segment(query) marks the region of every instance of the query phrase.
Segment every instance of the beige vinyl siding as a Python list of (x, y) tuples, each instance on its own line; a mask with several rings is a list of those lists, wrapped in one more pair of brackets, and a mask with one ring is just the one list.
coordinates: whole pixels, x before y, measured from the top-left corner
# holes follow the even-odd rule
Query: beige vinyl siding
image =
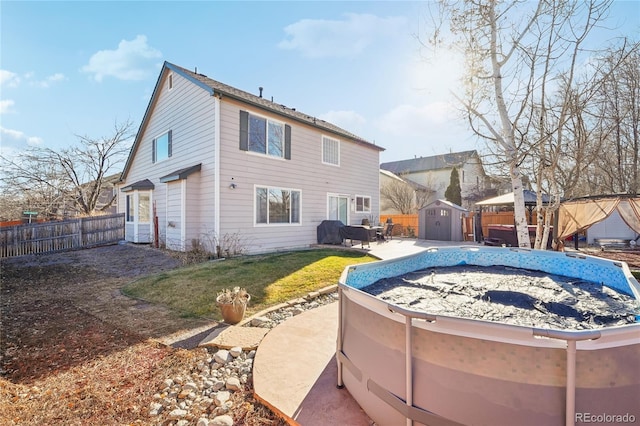
[(201, 176), (201, 172), (195, 172), (188, 177), (185, 182), (186, 184), (185, 188), (186, 192), (184, 198), (186, 202), (185, 209), (185, 223), (189, 225), (186, 227), (185, 240), (186, 248), (189, 249), (192, 247), (192, 241), (197, 240), (206, 243), (210, 241), (210, 232), (213, 228), (200, 220), (203, 217), (213, 221), (213, 208), (205, 212), (201, 205), (200, 193), (202, 193)]
[[(350, 222), (358, 225), (363, 218), (377, 218), (379, 213), (379, 150), (365, 144), (359, 144), (336, 134), (315, 128), (223, 96), (219, 103), (220, 159), (216, 162), (215, 156), (216, 118), (216, 99), (199, 86), (173, 72), (173, 89), (168, 91), (166, 79), (170, 71), (166, 68), (152, 104), (136, 150), (132, 157), (127, 178), (121, 187), (146, 179), (154, 182), (153, 199), (156, 203), (160, 242), (177, 249), (190, 249), (192, 241), (197, 239), (204, 243), (220, 241), (230, 238), (237, 240), (244, 251), (250, 253), (309, 246), (317, 241), (316, 229), (321, 221), (327, 219), (328, 194), (345, 194), (352, 198), (356, 195), (371, 197), (371, 213), (355, 213), (354, 204), (350, 203)], [(241, 109), (291, 126), (291, 161), (239, 150), (239, 113)], [(255, 185), (300, 191), (301, 205), (300, 224), (280, 224), (260, 225), (255, 223)], [(172, 130), (172, 156), (164, 161), (152, 163), (152, 140), (168, 130)], [(340, 166), (322, 164), (322, 134), (340, 141)], [(201, 171), (190, 174), (185, 180), (161, 183), (160, 178), (173, 172), (202, 163)], [(215, 223), (216, 206), (220, 213), (220, 224)], [(125, 206), (124, 194), (120, 193), (120, 206)], [(220, 230), (219, 235), (212, 234), (218, 225)], [(219, 206), (214, 205), (219, 190)], [(215, 181), (219, 171), (220, 182)], [(214, 170), (217, 162), (220, 170)]]
[[(241, 236), (248, 252), (261, 252), (275, 249), (306, 246), (317, 243), (316, 229), (319, 223), (327, 218), (327, 193), (334, 193), (371, 196), (372, 213), (358, 214), (352, 210), (350, 214), (352, 223), (360, 223), (363, 217), (378, 216), (379, 206), (379, 182), (378, 175), (379, 153), (376, 149), (367, 147), (300, 123), (224, 98), (221, 103), (221, 159), (220, 168), (221, 190), (221, 234), (234, 234)], [(291, 160), (280, 159), (239, 150), (239, 113), (241, 109), (282, 121), (291, 126)], [(255, 189), (256, 185), (301, 191), (301, 224), (285, 224), (255, 225)], [(340, 166), (322, 164), (322, 133), (340, 141)], [(229, 187), (231, 183), (237, 184), (235, 190)]]
[(136, 232), (136, 228), (134, 224), (130, 222), (126, 222), (125, 225), (125, 232), (126, 240), (131, 242), (135, 242), (136, 241), (136, 237), (135, 232)]
[[(215, 126), (214, 119), (215, 105), (214, 100), (207, 91), (192, 83), (173, 72), (173, 89), (169, 91), (167, 85), (167, 72), (160, 83), (159, 91), (155, 104), (151, 106), (150, 114), (131, 164), (127, 178), (121, 187), (145, 179), (151, 180), (154, 184), (153, 199), (156, 203), (159, 227), (160, 243), (166, 242), (167, 237), (166, 232), (167, 215), (166, 196), (167, 183), (160, 183), (160, 178), (177, 170), (202, 163), (201, 171), (190, 175), (186, 180), (192, 180), (197, 173), (201, 182), (207, 182), (207, 185), (194, 185), (194, 191), (200, 191), (192, 196), (199, 199), (199, 207), (186, 219), (196, 219), (196, 224), (188, 224), (188, 230), (195, 228), (194, 234), (205, 232), (203, 224), (198, 220), (214, 210), (214, 134)], [(152, 163), (152, 140), (168, 130), (172, 130), (172, 156), (164, 161)], [(123, 207), (125, 194), (119, 193), (119, 205)]]
[(184, 218), (182, 213), (183, 205), (184, 180), (180, 180), (167, 183), (166, 192), (166, 247), (173, 250), (184, 250), (185, 246), (182, 234), (184, 230)]

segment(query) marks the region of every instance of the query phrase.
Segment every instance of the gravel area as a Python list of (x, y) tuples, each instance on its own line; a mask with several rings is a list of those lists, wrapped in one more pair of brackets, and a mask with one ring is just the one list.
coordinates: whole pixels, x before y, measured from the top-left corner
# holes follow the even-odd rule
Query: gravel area
[[(239, 394), (250, 392), (252, 388), (252, 368), (256, 350), (244, 351), (239, 346), (228, 350), (209, 346), (195, 350), (202, 351), (197, 360), (181, 373), (165, 380), (160, 385), (149, 408), (149, 417), (169, 419), (171, 425), (182, 426), (193, 424), (200, 426), (221, 425), (232, 425), (238, 416), (236, 412)], [(271, 329), (289, 319), (306, 311), (337, 301), (338, 296), (336, 291), (326, 294), (321, 294), (299, 299), (288, 305), (272, 311), (262, 316), (254, 317), (243, 326), (247, 327), (258, 327)]]
[(334, 302), (338, 301), (338, 295), (337, 290), (324, 294), (312, 295), (306, 298), (302, 298), (295, 301), (284, 307), (272, 311), (264, 315), (255, 317), (249, 321), (243, 326), (252, 327), (273, 328), (284, 321), (290, 318), (300, 314), (307, 310), (312, 309)]

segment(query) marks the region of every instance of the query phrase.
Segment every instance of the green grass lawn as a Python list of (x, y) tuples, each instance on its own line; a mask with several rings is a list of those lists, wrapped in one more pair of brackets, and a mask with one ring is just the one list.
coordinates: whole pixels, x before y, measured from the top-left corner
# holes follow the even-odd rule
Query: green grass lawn
[(223, 288), (244, 287), (252, 297), (247, 310), (248, 315), (289, 300), (337, 283), (340, 276), (346, 266), (353, 264), (369, 262), (378, 260), (366, 254), (353, 251), (326, 249), (318, 249), (233, 258), (222, 261), (208, 262), (178, 269), (146, 277), (128, 284), (123, 290), (126, 295), (169, 307), (184, 317), (201, 317), (221, 319), (219, 309), (215, 303), (216, 296)]

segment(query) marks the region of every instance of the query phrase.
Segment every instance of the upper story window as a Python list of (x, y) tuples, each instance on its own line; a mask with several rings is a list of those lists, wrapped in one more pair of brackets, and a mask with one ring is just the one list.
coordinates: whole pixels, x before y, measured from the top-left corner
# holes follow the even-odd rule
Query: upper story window
[(271, 157), (291, 159), (291, 127), (281, 122), (253, 114), (251, 114), (246, 111), (240, 111), (240, 150), (247, 151), (266, 155)]
[(170, 91), (173, 87), (173, 74), (169, 74), (168, 79), (168, 88)]
[(330, 138), (322, 135), (322, 162), (326, 164), (336, 165), (340, 165), (340, 141), (335, 139)]
[(153, 140), (152, 153), (152, 162), (155, 163), (166, 159), (172, 156), (172, 131), (170, 130)]
[(275, 122), (265, 118), (249, 114), (249, 134), (248, 147), (250, 151), (277, 157), (284, 157), (284, 124)]
[(356, 212), (360, 212), (367, 213), (371, 212), (371, 197), (365, 196), (356, 196)]
[(284, 189), (280, 188), (256, 187), (256, 217), (255, 215), (256, 224), (300, 224), (301, 199), (301, 192), (297, 190)]

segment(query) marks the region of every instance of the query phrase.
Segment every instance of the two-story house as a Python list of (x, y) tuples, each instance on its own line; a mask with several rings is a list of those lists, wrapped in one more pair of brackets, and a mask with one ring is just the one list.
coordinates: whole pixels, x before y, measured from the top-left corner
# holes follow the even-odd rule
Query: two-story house
[(121, 177), (119, 209), (126, 213), (126, 240), (134, 242), (158, 242), (170, 249), (185, 251), (199, 243), (213, 251), (217, 248), (254, 253), (308, 246), (317, 242), (317, 227), (324, 219), (339, 220), (346, 224), (358, 224), (365, 218), (379, 214), (379, 154), (382, 148), (330, 123), (266, 99), (259, 95), (248, 93), (165, 61)]
[(433, 193), (431, 199), (445, 199), (444, 194), (450, 183), (450, 179), (453, 168), (457, 169), (459, 176), (463, 208), (472, 209), (475, 202), (496, 194), (496, 190), (491, 188), (491, 179), (486, 175), (481, 158), (475, 150), (438, 155), (384, 163), (380, 164), (380, 169), (391, 172), (405, 180), (414, 182)]

